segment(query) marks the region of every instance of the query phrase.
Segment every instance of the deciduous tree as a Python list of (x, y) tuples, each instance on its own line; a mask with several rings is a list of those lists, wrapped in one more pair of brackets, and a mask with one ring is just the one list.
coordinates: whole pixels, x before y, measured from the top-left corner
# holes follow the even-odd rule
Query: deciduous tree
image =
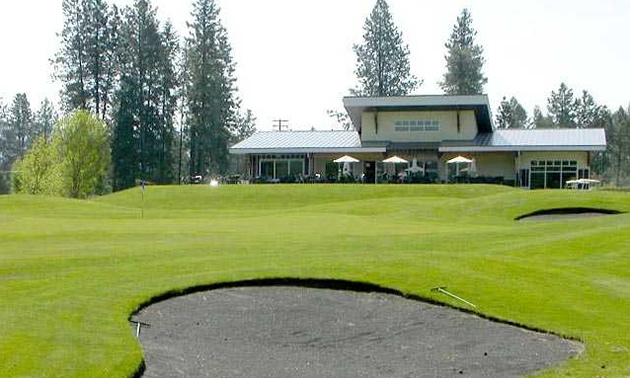
[(61, 171), (61, 164), (58, 151), (57, 140), (52, 141), (41, 135), (35, 142), (23, 159), (19, 159), (14, 163), (12, 171), (12, 191), (15, 193), (23, 193), (37, 195), (61, 195), (63, 192), (63, 187)]
[(105, 124), (95, 116), (84, 110), (78, 110), (63, 118), (58, 124), (55, 133), (56, 142), (61, 164), (60, 168), (63, 185), (64, 194), (73, 198), (85, 198), (91, 195), (103, 194), (106, 190), (106, 180), (110, 163), (110, 150), (108, 142), (107, 129)]

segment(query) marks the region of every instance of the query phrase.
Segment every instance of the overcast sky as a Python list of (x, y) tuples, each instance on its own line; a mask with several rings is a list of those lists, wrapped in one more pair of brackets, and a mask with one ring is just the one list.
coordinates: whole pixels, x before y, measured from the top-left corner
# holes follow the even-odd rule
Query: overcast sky
[[(445, 43), (462, 8), (467, 6), (473, 15), (473, 24), (478, 33), (476, 42), (484, 46), (486, 62), (484, 70), (489, 80), (486, 89), (494, 112), (503, 96), (516, 96), (530, 114), (535, 104), (545, 109), (548, 95), (564, 80), (576, 93), (587, 88), (598, 102), (614, 108), (630, 103), (630, 76), (627, 69), (630, 64), (629, 32), (630, 6), (627, 0), (522, 0), (517, 1), (467, 0), (432, 1), (406, 0), (388, 0), (394, 19), (410, 49), (412, 73), (424, 81), (417, 94), (441, 94), (438, 84), (444, 72)], [(326, 114), (326, 109), (343, 109), (341, 100), (356, 83), (354, 75), (355, 61), (352, 45), (362, 41), (362, 27), (376, 0), (218, 0), (221, 7), (221, 17), (233, 49), (240, 98), (244, 107), (251, 108), (258, 120), (258, 130), (270, 130), (275, 118), (288, 119), (291, 129), (330, 129), (337, 126)], [(0, 0), (0, 97), (9, 103), (16, 92), (26, 92), (34, 109), (45, 96), (57, 101), (60, 85), (51, 80), (52, 69), (49, 62), (60, 45), (55, 34), (62, 29), (61, 0)], [(190, 17), (191, 6), (188, 0), (153, 0), (161, 20), (171, 19), (181, 36), (187, 35), (186, 22)], [(131, 4), (133, 0), (109, 0), (121, 6)]]

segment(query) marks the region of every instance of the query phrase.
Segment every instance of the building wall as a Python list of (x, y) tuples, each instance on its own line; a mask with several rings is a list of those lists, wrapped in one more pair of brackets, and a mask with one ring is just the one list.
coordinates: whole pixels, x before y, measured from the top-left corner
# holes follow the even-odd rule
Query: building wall
[[(445, 140), (473, 140), (477, 134), (478, 130), (474, 111), (459, 111), (460, 117), (460, 127), (458, 132), (457, 121), (457, 111), (381, 111), (377, 112), (378, 128), (376, 131), (375, 112), (364, 112), (362, 116), (362, 141), (369, 141), (417, 142), (439, 142)], [(394, 124), (396, 120), (440, 120), (440, 131), (396, 132)]]
[[(352, 171), (355, 176), (360, 176), (363, 172), (364, 162), (369, 161), (381, 161), (384, 159), (383, 155), (378, 153), (372, 154), (353, 154), (352, 156), (361, 161), (357, 163), (351, 163), (351, 167)], [(326, 171), (326, 164), (332, 162), (336, 159), (341, 157), (344, 154), (314, 154), (314, 170), (313, 174), (317, 174), (324, 175)]]
[[(477, 177), (502, 177), (506, 180), (513, 180), (516, 178), (515, 159), (516, 154), (513, 152), (479, 152), (475, 153), (445, 153), (441, 156), (440, 163), (440, 174), (442, 179), (448, 178), (448, 166), (447, 161), (457, 156), (463, 156), (469, 159), (475, 159), (476, 173)], [(467, 164), (460, 164), (460, 168), (466, 168)]]

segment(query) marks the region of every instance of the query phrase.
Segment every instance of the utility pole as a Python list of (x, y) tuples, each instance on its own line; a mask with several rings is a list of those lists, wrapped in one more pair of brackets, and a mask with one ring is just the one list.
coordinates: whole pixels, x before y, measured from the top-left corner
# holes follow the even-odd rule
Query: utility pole
[(288, 120), (281, 119), (277, 119), (273, 121), (274, 123), (273, 128), (276, 129), (278, 130), (276, 131), (283, 131), (283, 129), (288, 129)]

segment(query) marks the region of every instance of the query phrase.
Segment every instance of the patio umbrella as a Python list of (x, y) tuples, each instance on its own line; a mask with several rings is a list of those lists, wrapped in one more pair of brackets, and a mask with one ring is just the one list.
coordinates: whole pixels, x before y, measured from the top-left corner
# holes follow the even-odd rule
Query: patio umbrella
[(348, 155), (345, 155), (333, 161), (336, 163), (355, 163), (359, 162), (359, 160), (353, 157)]
[(409, 162), (406, 160), (395, 155), (391, 157), (382, 161), (383, 163), (398, 164), (404, 163), (408, 164)]
[(456, 164), (456, 176), (459, 176), (459, 172), (460, 172), (459, 168), (459, 164), (462, 163), (470, 164), (473, 163), (473, 160), (466, 158), (462, 156), (458, 156), (454, 158), (447, 161), (447, 164)]
[[(332, 162), (340, 164), (340, 167), (338, 176), (341, 177), (342, 172), (344, 173), (342, 174), (347, 174), (351, 171), (350, 166), (351, 163), (355, 163), (359, 162), (359, 160), (353, 157), (348, 155), (345, 155), (335, 160)], [(341, 164), (343, 164), (343, 169), (341, 168)]]
[(454, 158), (447, 161), (448, 164), (451, 164), (456, 163), (454, 164), (461, 163), (465, 163), (469, 164), (473, 162), (473, 160), (466, 158), (462, 156), (458, 156)]
[(391, 163), (395, 164), (404, 163), (409, 163), (408, 161), (395, 155), (387, 159), (383, 160), (383, 163)]

